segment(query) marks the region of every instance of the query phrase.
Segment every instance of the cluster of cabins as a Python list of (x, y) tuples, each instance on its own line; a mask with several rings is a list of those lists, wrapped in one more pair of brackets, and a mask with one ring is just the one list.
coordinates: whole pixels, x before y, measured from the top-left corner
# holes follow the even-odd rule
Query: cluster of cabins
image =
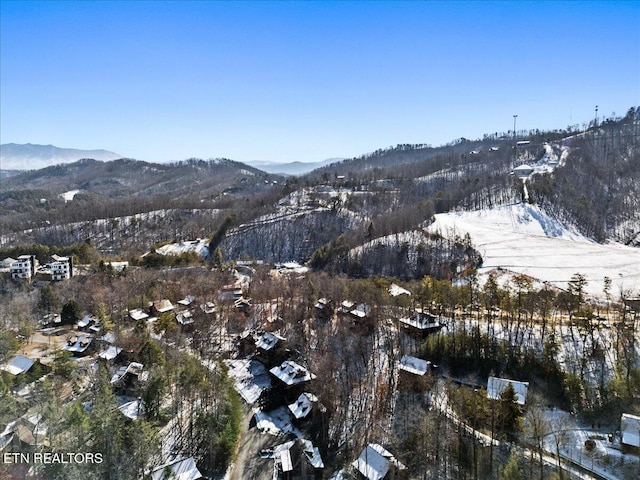
[[(264, 331), (257, 334), (249, 334), (241, 338), (241, 349), (249, 354), (243, 359), (225, 361), (237, 391), (248, 404), (254, 406), (255, 427), (261, 432), (286, 437), (287, 441), (259, 453), (262, 457), (273, 459), (273, 479), (296, 478), (307, 480), (322, 478), (324, 465), (319, 448), (303, 433), (322, 420), (325, 410), (312, 388), (315, 377), (286, 347), (286, 338), (273, 331)], [(95, 319), (86, 315), (68, 337), (63, 348), (78, 357), (87, 355), (95, 343), (101, 344), (100, 360), (111, 364), (113, 374), (110, 382), (120, 401), (119, 411), (132, 421), (144, 414), (144, 406), (137, 397), (137, 393), (148, 378), (144, 365), (121, 358), (122, 349), (117, 346), (112, 332), (98, 338), (102, 325)], [(365, 445), (360, 455), (350, 466), (368, 480), (382, 480), (390, 471), (407, 469), (403, 464), (381, 445), (372, 443)], [(174, 304), (167, 299), (151, 302), (146, 309), (135, 309), (127, 312), (131, 320), (152, 322), (161, 314), (172, 314), (179, 325), (186, 327), (194, 323), (195, 298), (189, 295)], [(43, 268), (51, 280), (61, 280), (73, 276), (72, 258), (54, 256), (51, 263), (40, 267), (34, 255), (24, 255), (9, 262), (12, 278), (33, 279)], [(8, 425), (0, 435), (0, 453), (16, 438), (32, 447), (36, 445), (47, 446), (46, 428), (32, 411)], [(344, 299), (337, 307), (324, 297), (314, 304), (320, 318), (330, 318), (336, 314), (357, 324), (365, 324), (371, 313), (369, 306)], [(417, 307), (408, 316), (399, 318), (400, 326), (419, 336), (440, 330), (446, 320)], [(194, 480), (202, 478), (193, 458), (177, 458), (147, 473), (154, 480), (173, 477)], [(403, 355), (396, 364), (404, 381), (421, 381), (435, 365), (424, 359)], [(512, 385), (519, 405), (525, 405), (528, 383), (490, 377), (487, 384), (487, 396), (497, 400), (506, 387)], [(621, 421), (621, 442), (623, 446), (640, 449), (640, 417), (623, 413)], [(247, 310), (251, 307), (251, 299), (244, 297), (242, 283), (236, 282), (220, 288), (217, 297), (220, 302), (232, 302), (236, 309)], [(29, 371), (37, 361), (18, 354), (1, 368), (12, 375), (20, 375)], [(216, 314), (216, 305), (211, 301), (198, 306), (204, 314)], [(391, 296), (411, 294), (407, 291), (393, 284), (388, 291)], [(266, 320), (277, 317), (276, 309), (270, 303), (265, 310)], [(256, 312), (264, 305), (255, 305)]]
[(242, 340), (244, 350), (252, 350), (249, 358), (225, 361), (236, 390), (247, 403), (254, 406), (254, 422), (257, 429), (262, 433), (288, 437), (288, 440), (260, 453), (263, 458), (273, 459), (273, 478), (298, 478), (306, 480), (313, 480), (321, 478), (324, 465), (319, 449), (312, 441), (305, 437), (303, 430), (321, 419), (324, 409), (317, 396), (310, 391), (309, 385), (317, 376), (291, 357), (291, 353), (286, 347), (286, 339), (275, 332), (265, 332), (258, 334), (245, 336)]
[[(297, 361), (293, 360), (286, 346), (287, 339), (275, 332), (266, 332), (244, 336), (244, 342), (253, 346), (253, 352), (244, 359), (226, 360), (235, 388), (247, 403), (254, 406), (254, 419), (256, 428), (262, 433), (286, 437), (287, 441), (260, 452), (260, 457), (273, 459), (273, 479), (296, 478), (310, 480), (322, 478), (324, 463), (318, 447), (305, 436), (305, 431), (317, 430), (326, 411), (318, 397), (311, 392), (315, 375)], [(375, 480), (384, 478), (390, 470), (403, 470), (407, 468), (381, 445), (372, 443), (365, 446), (360, 456), (350, 465), (366, 479)], [(424, 377), (431, 366), (430, 362), (410, 356), (403, 356), (399, 363), (399, 368), (411, 376)], [(348, 311), (342, 310), (343, 314), (350, 315), (353, 310), (359, 311), (355, 305), (343, 304), (340, 308), (347, 307)], [(320, 301), (325, 308), (327, 303)]]
[(15, 259), (11, 258), (7, 258), (0, 262), (0, 268), (5, 272), (10, 274), (11, 278), (18, 280), (24, 280), (31, 281), (35, 280), (50, 281), (60, 281), (70, 279), (73, 275), (73, 261), (72, 257), (65, 257), (53, 255), (50, 262), (41, 265), (35, 255), (24, 254)]

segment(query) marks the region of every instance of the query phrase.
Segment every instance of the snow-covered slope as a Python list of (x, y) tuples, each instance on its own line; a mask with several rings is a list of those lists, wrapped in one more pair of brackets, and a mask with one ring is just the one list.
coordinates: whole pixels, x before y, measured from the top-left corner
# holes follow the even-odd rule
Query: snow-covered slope
[(208, 245), (209, 241), (206, 239), (199, 239), (192, 241), (188, 241), (164, 245), (156, 250), (156, 253), (163, 255), (167, 255), (178, 256), (184, 253), (195, 253), (202, 257), (208, 257), (209, 253)]
[(462, 236), (469, 232), (475, 248), (482, 254), (484, 262), (480, 273), (500, 267), (518, 273), (529, 275), (542, 281), (548, 281), (563, 288), (574, 273), (584, 274), (588, 280), (587, 291), (594, 295), (602, 295), (604, 276), (610, 277), (614, 283), (612, 294), (617, 295), (620, 288), (636, 291), (640, 288), (640, 249), (615, 243), (599, 244), (581, 235), (575, 230), (553, 219), (535, 205), (517, 204), (477, 211), (437, 214), (435, 222), (428, 229), (446, 236), (455, 233)]

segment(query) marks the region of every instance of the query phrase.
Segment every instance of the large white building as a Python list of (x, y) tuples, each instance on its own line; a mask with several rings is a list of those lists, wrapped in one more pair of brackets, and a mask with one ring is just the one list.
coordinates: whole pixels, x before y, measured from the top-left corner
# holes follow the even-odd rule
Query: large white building
[(38, 262), (35, 255), (20, 255), (18, 259), (11, 264), (11, 277), (14, 279), (26, 279), (30, 280), (34, 277)]
[(51, 271), (51, 279), (54, 281), (65, 280), (71, 278), (73, 275), (73, 263), (71, 257), (62, 257), (55, 255), (52, 256), (54, 261), (49, 264)]

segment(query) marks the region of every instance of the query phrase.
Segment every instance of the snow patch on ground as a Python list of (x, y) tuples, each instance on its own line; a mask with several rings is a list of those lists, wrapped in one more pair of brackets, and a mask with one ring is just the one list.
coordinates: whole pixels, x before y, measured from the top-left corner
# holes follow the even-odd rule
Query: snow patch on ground
[(592, 295), (602, 296), (605, 275), (613, 280), (613, 293), (623, 289), (637, 289), (640, 284), (640, 249), (616, 243), (599, 244), (549, 216), (536, 205), (516, 204), (476, 211), (452, 212), (435, 215), (435, 222), (428, 227), (429, 232), (437, 232), (445, 236), (470, 234), (474, 246), (483, 256), (483, 266), (480, 270), (481, 274), (499, 268), (530, 276), (537, 279), (550, 282), (565, 289), (571, 276), (576, 273), (584, 274), (588, 281), (587, 292)]
[(196, 239), (198, 240), (168, 244), (161, 247), (156, 250), (157, 254), (164, 255), (178, 256), (184, 253), (195, 253), (205, 258), (209, 256), (208, 241), (207, 239)]
[(81, 191), (79, 190), (70, 190), (59, 195), (65, 200), (65, 202), (71, 201), (74, 199), (75, 195), (79, 193)]

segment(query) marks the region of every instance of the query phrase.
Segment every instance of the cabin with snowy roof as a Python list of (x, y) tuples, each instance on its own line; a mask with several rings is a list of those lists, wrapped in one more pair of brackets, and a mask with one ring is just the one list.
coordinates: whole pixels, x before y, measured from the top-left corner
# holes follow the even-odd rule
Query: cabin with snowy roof
[(494, 400), (500, 400), (502, 392), (510, 385), (513, 387), (516, 398), (516, 403), (523, 406), (526, 402), (529, 383), (494, 377), (489, 377), (487, 385), (487, 397)]
[(15, 355), (7, 364), (2, 367), (2, 371), (3, 370), (14, 376), (28, 372), (32, 368), (36, 361), (22, 355)]
[(430, 378), (427, 374), (432, 366), (430, 361), (407, 355), (403, 355), (398, 362), (399, 378), (399, 388), (403, 390), (414, 392), (423, 392), (427, 390)]
[(278, 366), (272, 368), (269, 371), (272, 375), (282, 382), (288, 387), (305, 383), (316, 378), (316, 375), (309, 372), (309, 370), (293, 361), (288, 360), (283, 362)]
[(149, 478), (152, 480), (164, 480), (168, 479), (189, 480), (196, 480), (204, 478), (202, 474), (198, 469), (194, 457), (190, 457), (188, 458), (179, 458), (163, 465), (154, 468), (149, 474)]
[(271, 368), (281, 364), (286, 359), (288, 354), (285, 347), (286, 343), (286, 339), (275, 332), (264, 332), (255, 339), (255, 350), (256, 348), (255, 358), (267, 366), (267, 368)]
[(297, 479), (302, 480), (320, 480), (322, 477), (322, 471), (324, 468), (324, 464), (318, 448), (314, 446), (311, 441), (304, 439), (296, 439), (276, 446), (272, 449), (262, 453), (265, 457), (274, 459), (274, 469), (272, 478), (279, 480)]
[(530, 166), (526, 164), (524, 164), (517, 167), (512, 170), (512, 175), (514, 175), (519, 178), (526, 178), (530, 176), (534, 171), (533, 167)]
[(333, 301), (325, 297), (320, 297), (314, 305), (314, 307), (318, 320), (326, 321), (333, 317), (334, 311), (334, 305)]
[(93, 336), (88, 334), (80, 334), (78, 335), (72, 335), (67, 338), (67, 342), (63, 349), (64, 350), (71, 352), (73, 356), (78, 357), (84, 356), (90, 353), (90, 348), (93, 342)]
[(173, 312), (174, 308), (173, 304), (167, 299), (164, 299), (153, 302), (150, 307), (151, 312), (155, 315), (159, 315), (164, 313)]
[(289, 409), (296, 420), (301, 420), (309, 417), (312, 410), (314, 404), (318, 402), (318, 398), (316, 395), (306, 392), (299, 395), (295, 402), (288, 405), (288, 409)]
[(351, 464), (356, 471), (369, 480), (382, 480), (387, 474), (391, 470), (396, 472), (406, 470), (406, 466), (396, 459), (396, 457), (379, 444), (368, 444), (362, 451), (358, 459)]
[(442, 325), (437, 316), (434, 315), (419, 308), (415, 308), (412, 314), (408, 317), (401, 317), (399, 320), (402, 326), (406, 328), (408, 332), (414, 335), (423, 336), (433, 332), (439, 331), (442, 327)]
[(640, 449), (640, 416), (623, 413), (621, 417), (621, 426), (620, 430), (621, 434), (621, 444), (625, 447), (630, 447), (634, 449)]
[(142, 383), (147, 381), (148, 379), (149, 372), (144, 370), (144, 365), (137, 362), (131, 362), (126, 365), (120, 366), (112, 376), (110, 382), (114, 389), (114, 392), (118, 395), (136, 397), (139, 392)]

